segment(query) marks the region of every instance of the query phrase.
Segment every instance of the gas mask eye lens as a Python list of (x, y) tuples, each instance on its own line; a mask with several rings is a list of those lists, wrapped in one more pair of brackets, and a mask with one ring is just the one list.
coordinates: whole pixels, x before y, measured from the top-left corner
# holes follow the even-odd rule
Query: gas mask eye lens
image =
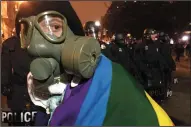
[(60, 38), (63, 34), (63, 24), (64, 26), (63, 22), (64, 20), (60, 17), (56, 15), (45, 15), (41, 17), (40, 17), (38, 21), (38, 23), (42, 32), (44, 33), (52, 39), (54, 39), (52, 40), (56, 39)]

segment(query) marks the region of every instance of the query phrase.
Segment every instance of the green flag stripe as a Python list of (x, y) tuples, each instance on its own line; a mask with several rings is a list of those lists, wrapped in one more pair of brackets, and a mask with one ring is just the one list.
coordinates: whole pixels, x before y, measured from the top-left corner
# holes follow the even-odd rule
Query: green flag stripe
[(146, 96), (142, 87), (138, 85), (132, 76), (122, 68), (119, 64), (113, 63), (112, 66), (113, 70), (112, 71), (112, 84), (107, 108), (107, 112), (103, 125), (106, 126), (136, 126), (134, 125), (141, 126), (148, 126), (150, 125), (155, 126), (159, 126), (158, 120), (155, 112), (152, 106), (148, 100)]

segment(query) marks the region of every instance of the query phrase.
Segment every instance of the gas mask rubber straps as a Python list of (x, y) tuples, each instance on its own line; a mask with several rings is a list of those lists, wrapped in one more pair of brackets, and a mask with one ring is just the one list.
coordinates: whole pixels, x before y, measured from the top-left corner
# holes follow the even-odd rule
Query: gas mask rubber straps
[[(54, 95), (63, 94), (68, 77), (67, 74), (87, 79), (92, 77), (99, 62), (101, 54), (101, 51), (99, 43), (97, 40), (91, 37), (75, 36), (68, 26), (66, 18), (58, 12), (54, 11), (47, 11), (41, 13), (36, 16), (32, 16), (27, 18), (23, 18), (19, 21), (21, 29), (20, 33), (21, 47), (26, 48), (29, 54), (30, 55), (36, 58), (32, 62), (30, 66), (30, 71), (33, 78), (33, 85), (32, 89), (33, 95), (46, 100), (50, 98)], [(49, 89), (56, 84), (59, 84), (60, 82), (64, 85), (59, 85), (59, 89), (63, 89), (59, 94), (58, 90), (55, 94)], [(47, 95), (44, 98), (43, 95)], [(63, 88), (60, 87), (63, 86)]]

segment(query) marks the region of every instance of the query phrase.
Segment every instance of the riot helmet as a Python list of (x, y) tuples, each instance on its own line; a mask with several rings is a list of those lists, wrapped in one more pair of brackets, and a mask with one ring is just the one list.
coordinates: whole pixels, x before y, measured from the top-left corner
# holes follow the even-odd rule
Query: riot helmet
[(96, 25), (96, 22), (92, 21), (89, 21), (85, 23), (84, 28), (84, 29), (86, 36), (94, 37), (96, 40), (98, 38), (99, 26)]
[(164, 32), (159, 32), (159, 41), (162, 43), (170, 43), (170, 39), (169, 35)]
[(115, 41), (114, 39), (115, 44), (124, 45), (125, 45), (125, 35), (122, 33), (116, 33), (115, 36)]
[(128, 33), (125, 37), (126, 43), (127, 45), (132, 44), (133, 40), (132, 36), (130, 36), (132, 35)]
[(156, 30), (151, 28), (147, 28), (149, 29), (145, 29), (143, 35), (143, 39), (148, 40), (153, 40), (153, 41), (157, 40), (158, 36), (158, 34)]

